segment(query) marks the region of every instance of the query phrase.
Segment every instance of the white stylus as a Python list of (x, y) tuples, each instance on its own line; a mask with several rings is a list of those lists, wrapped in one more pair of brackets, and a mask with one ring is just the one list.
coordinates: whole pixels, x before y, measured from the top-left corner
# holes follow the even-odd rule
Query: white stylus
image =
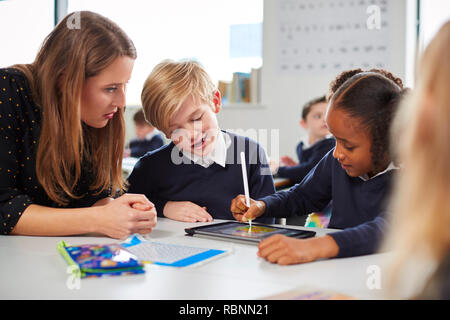
[[(248, 207), (250, 207), (250, 200), (248, 183), (247, 174), (245, 157), (245, 153), (243, 152), (240, 153), (241, 159), (241, 163), (243, 180), (244, 190), (246, 201), (247, 208)], [(249, 230), (250, 233), (251, 225), (251, 219), (248, 219), (250, 229)]]

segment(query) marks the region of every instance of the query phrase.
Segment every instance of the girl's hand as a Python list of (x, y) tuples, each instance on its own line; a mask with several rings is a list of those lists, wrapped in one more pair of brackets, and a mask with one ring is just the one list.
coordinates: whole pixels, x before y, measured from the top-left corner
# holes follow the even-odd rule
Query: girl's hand
[(250, 198), (250, 208), (246, 204), (246, 200), (244, 195), (239, 195), (232, 200), (230, 209), (235, 219), (242, 222), (247, 222), (248, 220), (252, 220), (264, 214), (266, 207), (265, 203), (262, 201), (257, 201)]
[(157, 219), (156, 210), (154, 206), (144, 195), (136, 194), (125, 194), (120, 197), (98, 207), (99, 211), (95, 216), (96, 226), (96, 230), (101, 233), (113, 238), (120, 239), (125, 239), (130, 235), (135, 233), (146, 234), (150, 233), (156, 225)]
[(209, 222), (213, 220), (212, 216), (206, 211), (207, 207), (201, 207), (194, 203), (189, 201), (170, 201), (166, 203), (164, 208), (163, 215), (168, 218), (179, 221), (188, 222)]
[(281, 235), (275, 235), (261, 241), (258, 246), (258, 250), (257, 255), (272, 263), (277, 263), (281, 265), (299, 264), (302, 263), (311, 262), (321, 258), (328, 258), (335, 257), (338, 253), (339, 249), (336, 243), (332, 237), (328, 236), (306, 239), (297, 239)]

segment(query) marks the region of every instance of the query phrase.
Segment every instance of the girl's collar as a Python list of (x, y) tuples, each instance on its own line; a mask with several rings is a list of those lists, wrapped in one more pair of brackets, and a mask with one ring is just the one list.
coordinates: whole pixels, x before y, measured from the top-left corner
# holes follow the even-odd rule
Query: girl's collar
[(362, 175), (358, 177), (364, 181), (367, 181), (383, 174), (387, 173), (389, 171), (398, 169), (401, 167), (396, 166), (392, 161), (384, 171), (380, 172), (373, 176), (369, 178), (367, 174)]

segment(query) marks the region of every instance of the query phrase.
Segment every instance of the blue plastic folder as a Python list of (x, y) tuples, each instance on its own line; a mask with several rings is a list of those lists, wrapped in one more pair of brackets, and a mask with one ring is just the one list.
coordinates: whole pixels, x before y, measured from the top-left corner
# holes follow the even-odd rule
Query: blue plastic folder
[(121, 245), (136, 256), (144, 263), (150, 263), (158, 265), (176, 267), (184, 267), (207, 261), (225, 254), (229, 252), (228, 250), (221, 250), (206, 248), (186, 246), (185, 245), (171, 244), (144, 240), (140, 235), (132, 235), (126, 242)]

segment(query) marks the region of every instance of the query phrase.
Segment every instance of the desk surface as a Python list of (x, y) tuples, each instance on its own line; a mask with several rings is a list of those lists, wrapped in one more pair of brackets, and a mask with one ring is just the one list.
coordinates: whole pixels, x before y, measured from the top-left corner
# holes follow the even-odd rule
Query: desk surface
[[(381, 268), (386, 254), (380, 254), (351, 258), (323, 260), (300, 265), (288, 266), (274, 265), (256, 256), (257, 246), (251, 245), (185, 236), (184, 228), (201, 225), (206, 223), (183, 223), (161, 218), (149, 238), (164, 242), (190, 245), (208, 246), (212, 248), (232, 248), (232, 253), (204, 264), (185, 268), (177, 268), (152, 265), (146, 265), (146, 273), (141, 275), (81, 279), (79, 289), (70, 289), (71, 276), (67, 271), (67, 265), (56, 249), (57, 242), (64, 240), (70, 245), (120, 242), (111, 238), (82, 236), (76, 237), (52, 237), (0, 236), (0, 299), (206, 299), (259, 299), (299, 287), (310, 287), (336, 291), (363, 299), (376, 299), (380, 297), (380, 290), (368, 289), (368, 267), (375, 265)], [(332, 230), (309, 228), (321, 235)], [(291, 226), (300, 229), (305, 228)]]

